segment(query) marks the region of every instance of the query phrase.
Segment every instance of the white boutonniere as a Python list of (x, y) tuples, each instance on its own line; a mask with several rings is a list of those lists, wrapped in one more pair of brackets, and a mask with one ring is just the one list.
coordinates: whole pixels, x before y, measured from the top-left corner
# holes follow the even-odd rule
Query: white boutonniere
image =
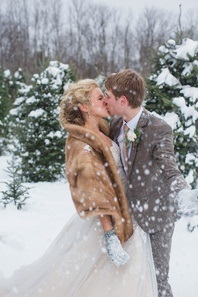
[(123, 140), (123, 142), (127, 143), (126, 144), (126, 147), (129, 148), (131, 143), (133, 143), (133, 148), (139, 143), (141, 136), (142, 133), (139, 131), (137, 127), (133, 130), (135, 131), (131, 131), (128, 127), (127, 133), (126, 131), (126, 136)]

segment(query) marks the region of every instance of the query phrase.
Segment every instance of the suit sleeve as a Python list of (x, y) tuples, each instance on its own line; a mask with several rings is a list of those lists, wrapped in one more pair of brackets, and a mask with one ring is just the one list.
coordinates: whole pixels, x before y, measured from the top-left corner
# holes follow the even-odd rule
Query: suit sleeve
[(166, 183), (170, 190), (174, 198), (178, 192), (184, 188), (188, 187), (188, 185), (185, 180), (183, 176), (179, 170), (177, 165), (175, 156), (174, 152), (173, 137), (173, 133), (171, 128), (168, 124), (164, 124), (157, 127), (157, 132), (153, 131), (153, 135), (156, 135), (154, 142), (154, 147), (152, 152), (153, 156), (157, 163), (158, 167), (160, 170), (162, 174), (164, 182)]

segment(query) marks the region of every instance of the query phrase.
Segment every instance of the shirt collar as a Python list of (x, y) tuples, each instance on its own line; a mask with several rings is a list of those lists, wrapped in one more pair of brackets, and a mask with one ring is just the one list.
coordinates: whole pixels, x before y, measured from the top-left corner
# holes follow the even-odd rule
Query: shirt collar
[(123, 120), (123, 125), (126, 123), (129, 129), (132, 131), (134, 130), (137, 125), (138, 122), (143, 110), (143, 109), (142, 105), (139, 111), (135, 117), (133, 118), (128, 122), (127, 123)]

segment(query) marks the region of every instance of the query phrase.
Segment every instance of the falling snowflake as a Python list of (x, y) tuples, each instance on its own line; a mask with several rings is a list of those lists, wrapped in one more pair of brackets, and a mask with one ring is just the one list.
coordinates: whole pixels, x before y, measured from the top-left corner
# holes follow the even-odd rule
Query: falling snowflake
[(92, 151), (91, 150), (91, 149), (90, 145), (85, 145), (84, 150), (88, 152)]

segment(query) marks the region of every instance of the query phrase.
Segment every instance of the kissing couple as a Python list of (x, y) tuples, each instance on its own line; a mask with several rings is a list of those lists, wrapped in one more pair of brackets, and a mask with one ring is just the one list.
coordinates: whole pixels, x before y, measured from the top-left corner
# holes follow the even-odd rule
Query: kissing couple
[[(25, 297), (99, 297), (103, 296), (122, 297), (172, 297), (173, 295), (168, 279), (172, 237), (176, 220), (181, 216), (192, 216), (198, 214), (198, 189), (191, 190), (178, 168), (175, 160), (172, 129), (168, 124), (145, 109), (143, 105), (146, 89), (145, 82), (140, 73), (127, 69), (108, 76), (105, 82), (106, 91), (105, 96), (94, 79), (86, 79), (70, 84), (63, 94), (60, 106), (60, 123), (68, 132), (65, 149), (66, 159), (66, 174), (69, 184), (72, 198), (77, 212), (70, 220), (43, 256), (32, 264), (21, 268), (12, 275), (11, 279), (0, 278), (0, 297), (12, 297), (16, 296)], [(112, 117), (109, 125), (104, 118)]]

